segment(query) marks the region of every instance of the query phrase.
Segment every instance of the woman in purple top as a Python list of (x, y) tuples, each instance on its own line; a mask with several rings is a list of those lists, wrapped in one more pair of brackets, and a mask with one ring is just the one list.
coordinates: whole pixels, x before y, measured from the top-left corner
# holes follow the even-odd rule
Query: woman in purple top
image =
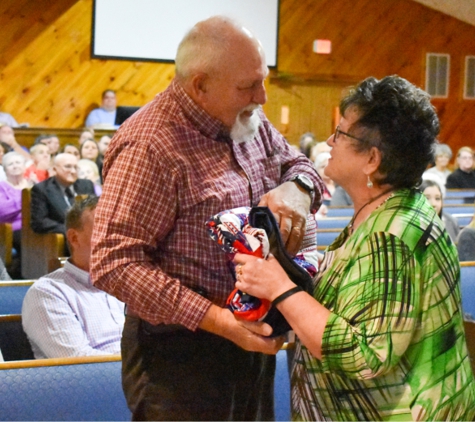
[[(21, 257), (21, 230), (22, 218), (21, 214), (22, 200), (22, 189), (31, 187), (30, 182), (24, 178), (25, 166), (25, 158), (17, 152), (9, 152), (2, 157), (2, 164), (6, 174), (6, 180), (0, 182), (0, 223), (11, 223), (13, 231), (13, 247), (17, 252), (17, 256)], [(18, 278), (19, 274), (19, 260), (15, 260), (15, 269), (10, 269), (10, 273), (14, 278)]]

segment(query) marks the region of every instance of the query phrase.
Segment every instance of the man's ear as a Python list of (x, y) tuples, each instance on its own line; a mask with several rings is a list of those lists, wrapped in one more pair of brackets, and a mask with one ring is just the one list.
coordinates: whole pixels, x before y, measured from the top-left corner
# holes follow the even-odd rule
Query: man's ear
[(208, 79), (209, 79), (207, 74), (201, 72), (194, 75), (191, 80), (191, 87), (193, 96), (198, 100), (203, 99), (203, 96), (206, 95), (207, 91)]
[(71, 228), (66, 231), (66, 237), (69, 244), (73, 249), (77, 246), (78, 242), (78, 233), (76, 229)]

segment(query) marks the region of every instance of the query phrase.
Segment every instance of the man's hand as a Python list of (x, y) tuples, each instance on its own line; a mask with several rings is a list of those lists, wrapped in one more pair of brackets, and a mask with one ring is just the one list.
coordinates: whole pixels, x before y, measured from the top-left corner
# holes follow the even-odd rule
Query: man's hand
[(211, 306), (200, 324), (200, 328), (218, 335), (227, 339), (233, 342), (245, 350), (255, 352), (259, 352), (267, 354), (276, 354), (280, 349), (284, 341), (284, 337), (267, 338), (272, 332), (272, 328), (267, 324), (260, 322), (251, 322), (241, 321), (235, 318), (233, 314), (227, 309), (221, 308), (215, 305)]
[(14, 148), (17, 143), (15, 137), (13, 133), (2, 133), (4, 134), (0, 134), (0, 141), (5, 143), (12, 148)]
[(311, 204), (310, 194), (293, 182), (286, 182), (265, 194), (261, 199), (259, 206), (267, 206), (273, 213), (280, 228), (282, 238), (287, 250), (291, 255), (295, 255), (299, 251), (305, 232), (307, 216), (309, 212)]

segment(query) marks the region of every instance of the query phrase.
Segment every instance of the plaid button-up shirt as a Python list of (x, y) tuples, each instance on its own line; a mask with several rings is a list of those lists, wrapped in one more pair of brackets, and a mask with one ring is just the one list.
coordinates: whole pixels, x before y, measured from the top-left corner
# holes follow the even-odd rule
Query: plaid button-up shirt
[[(225, 209), (257, 205), (262, 195), (299, 173), (309, 175), (316, 187), (315, 209), (320, 203), (322, 184), (311, 162), (289, 145), (261, 112), (262, 123), (254, 141), (239, 144), (232, 141), (222, 123), (205, 113), (174, 80), (167, 89), (123, 124), (114, 137), (105, 158), (103, 173), (105, 181), (100, 202), (95, 214), (92, 261), (92, 275), (95, 285), (113, 294), (125, 302), (131, 311), (151, 323), (178, 323), (195, 330), (212, 302), (222, 307), (235, 284), (224, 255), (207, 235), (205, 223), (211, 216)], [(194, 292), (190, 287), (206, 291), (206, 298)]]

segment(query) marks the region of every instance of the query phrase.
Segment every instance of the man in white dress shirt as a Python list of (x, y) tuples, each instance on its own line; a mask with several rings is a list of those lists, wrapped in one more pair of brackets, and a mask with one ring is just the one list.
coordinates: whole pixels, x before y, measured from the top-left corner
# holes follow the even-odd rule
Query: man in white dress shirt
[(120, 343), (124, 322), (124, 304), (112, 296), (94, 287), (89, 276), (89, 265), (94, 214), (98, 199), (94, 197), (90, 197), (75, 204), (68, 212), (66, 218), (66, 236), (72, 256), (67, 260), (64, 267), (40, 278), (30, 287), (23, 302), (22, 313), (23, 328), (29, 339), (36, 358), (48, 358), (113, 354), (120, 354)]

